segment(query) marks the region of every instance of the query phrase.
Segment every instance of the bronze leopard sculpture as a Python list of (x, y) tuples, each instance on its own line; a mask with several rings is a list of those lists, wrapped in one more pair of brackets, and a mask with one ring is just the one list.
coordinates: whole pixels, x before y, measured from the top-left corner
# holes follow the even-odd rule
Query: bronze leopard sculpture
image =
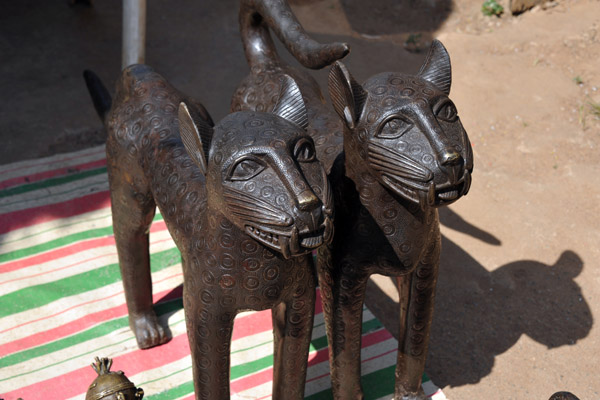
[(337, 160), (330, 175), (337, 211), (335, 228), (337, 233), (331, 246), (319, 249), (319, 278), (329, 332), (330, 357), (334, 390), (338, 399), (363, 399), (360, 383), (360, 350), (362, 305), (369, 276), (374, 273), (396, 277), (400, 296), (399, 348), (396, 368), (395, 399), (426, 399), (421, 387), (433, 310), (441, 243), (437, 208), (450, 204), (466, 194), (470, 188), (473, 157), (470, 142), (459, 120), (455, 106), (448, 97), (451, 79), (450, 62), (447, 52), (439, 41), (434, 41), (418, 75), (383, 73), (370, 78), (362, 85), (358, 84), (340, 62), (332, 68), (329, 79), (329, 89), (334, 107), (344, 124), (344, 151)]
[(440, 237), (437, 207), (448, 205), (467, 193), (470, 187), (473, 158), (470, 142), (459, 120), (455, 106), (448, 97), (451, 83), (450, 58), (439, 40), (433, 43), (419, 74), (385, 73), (374, 76), (363, 85), (357, 83), (342, 63), (338, 62), (331, 68), (329, 90), (337, 116), (328, 109), (316, 82), (305, 72), (292, 68), (279, 59), (269, 35), (269, 28), (279, 32), (278, 19), (263, 17), (272, 13), (247, 0), (240, 9), (240, 28), (251, 72), (240, 84), (232, 100), (232, 110), (256, 110), (268, 108), (275, 102), (282, 75), (290, 75), (297, 81), (308, 109), (309, 132), (315, 143), (318, 156), (330, 178), (336, 204), (335, 233), (333, 245), (319, 248), (319, 283), (323, 297), (329, 344), (333, 392), (336, 399), (363, 399), (360, 383), (361, 318), (367, 280), (373, 272), (397, 277), (400, 294), (400, 326), (395, 388), (395, 399), (426, 399), (420, 387), (427, 351), (440, 251)]
[(184, 273), (184, 306), (193, 364), (196, 399), (229, 399), (229, 354), (234, 317), (239, 311), (272, 309), (275, 348), (274, 361), (273, 399), (303, 399), (310, 338), (313, 323), (315, 284), (311, 251), (332, 238), (332, 199), (325, 171), (317, 160), (313, 141), (306, 131), (306, 110), (294, 80), (285, 76), (272, 112), (241, 112), (230, 114), (214, 126), (208, 114), (200, 104), (177, 91), (162, 77), (147, 66), (135, 65), (125, 69), (118, 82), (114, 102), (93, 73), (86, 72), (86, 80), (96, 107), (108, 130), (107, 152), (114, 230), (131, 325), (141, 348), (162, 344), (167, 338), (153, 311), (148, 246), (148, 231), (157, 205), (181, 254)]

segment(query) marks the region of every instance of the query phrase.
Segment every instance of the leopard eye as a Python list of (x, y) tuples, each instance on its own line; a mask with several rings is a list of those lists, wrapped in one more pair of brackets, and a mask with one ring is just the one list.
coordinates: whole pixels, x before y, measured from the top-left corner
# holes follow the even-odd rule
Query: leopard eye
[(397, 139), (403, 135), (412, 128), (413, 124), (409, 121), (398, 117), (394, 117), (385, 122), (382, 127), (379, 131), (375, 136), (376, 137), (386, 139)]
[(313, 146), (312, 142), (305, 138), (301, 138), (296, 144), (294, 150), (294, 156), (298, 162), (302, 162), (302, 163), (314, 161), (316, 157), (314, 145)]
[(458, 117), (456, 108), (452, 102), (448, 100), (448, 101), (442, 103), (435, 111), (437, 118), (443, 121), (450, 122), (455, 122)]
[(259, 174), (265, 167), (263, 163), (258, 160), (249, 158), (245, 158), (237, 162), (231, 169), (229, 176), (229, 180), (234, 181), (243, 181), (248, 180)]

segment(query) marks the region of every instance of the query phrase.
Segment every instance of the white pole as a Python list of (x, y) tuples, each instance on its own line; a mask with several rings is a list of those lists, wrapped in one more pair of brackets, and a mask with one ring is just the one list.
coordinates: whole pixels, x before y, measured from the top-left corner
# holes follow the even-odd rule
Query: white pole
[(145, 48), (146, 26), (146, 0), (123, 0), (123, 17), (122, 50), (122, 69), (132, 64), (139, 64), (145, 62)]

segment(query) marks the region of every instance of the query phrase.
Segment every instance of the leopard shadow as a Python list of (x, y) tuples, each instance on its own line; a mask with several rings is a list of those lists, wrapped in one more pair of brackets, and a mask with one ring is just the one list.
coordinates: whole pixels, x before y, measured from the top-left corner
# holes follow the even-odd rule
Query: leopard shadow
[[(443, 235), (441, 261), (426, 372), (439, 387), (456, 386), (477, 383), (491, 372), (496, 356), (507, 351), (524, 335), (551, 349), (574, 344), (588, 335), (593, 325), (593, 319), (590, 308), (579, 285), (574, 280), (585, 267), (579, 255), (571, 250), (564, 250), (553, 264), (548, 265), (535, 260), (519, 260), (501, 266), (490, 272), (457, 244)], [(490, 244), (499, 244), (499, 240), (492, 235), (473, 226), (455, 214), (442, 215), (441, 222)], [(386, 304), (377, 309), (396, 309), (397, 304), (375, 285), (369, 285), (367, 297), (367, 307), (370, 299), (386, 297)], [(389, 325), (385, 315), (374, 308), (374, 312), (395, 334), (394, 318)]]

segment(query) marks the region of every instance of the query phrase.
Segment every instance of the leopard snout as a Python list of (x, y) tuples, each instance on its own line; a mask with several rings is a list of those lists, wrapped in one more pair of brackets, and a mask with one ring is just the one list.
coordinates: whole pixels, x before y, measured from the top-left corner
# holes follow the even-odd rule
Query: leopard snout
[(449, 167), (457, 165), (461, 165), (465, 163), (464, 162), (463, 158), (459, 152), (455, 151), (447, 151), (449, 152), (444, 152), (440, 157), (440, 164), (445, 167)]
[(462, 177), (464, 173), (465, 165), (465, 161), (461, 154), (455, 150), (451, 150), (443, 153), (439, 156), (439, 163), (441, 168), (446, 174), (450, 184), (456, 184)]
[(305, 190), (298, 195), (298, 209), (302, 211), (308, 212), (316, 208), (320, 205), (320, 201), (318, 197), (310, 190)]

